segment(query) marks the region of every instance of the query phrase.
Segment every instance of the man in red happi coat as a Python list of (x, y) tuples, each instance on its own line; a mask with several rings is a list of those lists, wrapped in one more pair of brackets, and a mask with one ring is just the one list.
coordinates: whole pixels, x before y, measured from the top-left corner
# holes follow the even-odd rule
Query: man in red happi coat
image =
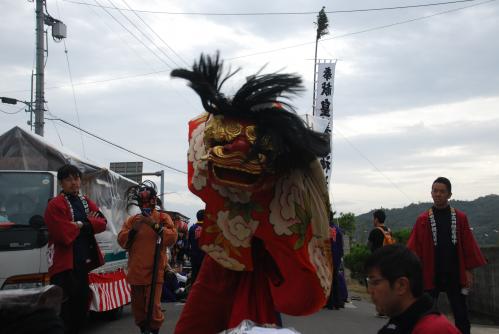
[(472, 285), (472, 270), (487, 263), (476, 242), (471, 230), (465, 213), (450, 206), (448, 202), (451, 196), (451, 183), (447, 178), (439, 177), (433, 182), (431, 193), (434, 203), (433, 207), (421, 214), (417, 219), (407, 244), (410, 249), (416, 253), (422, 262), (424, 277), (424, 289), (430, 293), (436, 301), (440, 292), (446, 292), (454, 315), (456, 327), (460, 329), (463, 334), (470, 333), (470, 325), (466, 303), (466, 296)]

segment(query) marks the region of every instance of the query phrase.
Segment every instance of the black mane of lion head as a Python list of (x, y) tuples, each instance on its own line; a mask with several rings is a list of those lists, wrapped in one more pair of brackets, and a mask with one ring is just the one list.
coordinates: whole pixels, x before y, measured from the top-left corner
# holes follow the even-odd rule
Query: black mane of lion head
[(224, 82), (240, 70), (230, 71), (223, 75), (223, 64), (217, 52), (215, 56), (201, 55), (199, 61), (195, 62), (191, 70), (185, 69), (176, 69), (171, 72), (171, 76), (189, 80), (189, 86), (200, 96), (204, 109), (211, 115), (206, 125), (204, 136), (205, 145), (209, 154), (210, 163), (216, 166), (232, 166), (232, 171), (246, 172), (251, 177), (266, 173), (276, 174), (285, 173), (297, 168), (306, 169), (312, 160), (329, 154), (329, 137), (308, 128), (289, 102), (291, 96), (303, 90), (302, 81), (298, 75), (274, 73), (262, 75), (258, 74), (248, 77), (246, 82), (230, 99), (220, 91)]

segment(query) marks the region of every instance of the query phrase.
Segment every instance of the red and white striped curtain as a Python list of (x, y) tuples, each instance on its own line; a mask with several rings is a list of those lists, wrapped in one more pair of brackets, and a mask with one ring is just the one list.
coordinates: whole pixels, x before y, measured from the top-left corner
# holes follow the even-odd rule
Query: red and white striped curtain
[(89, 273), (89, 285), (91, 292), (90, 310), (98, 312), (108, 311), (130, 303), (131, 299), (130, 287), (126, 280), (126, 274), (122, 269), (114, 272), (101, 274)]

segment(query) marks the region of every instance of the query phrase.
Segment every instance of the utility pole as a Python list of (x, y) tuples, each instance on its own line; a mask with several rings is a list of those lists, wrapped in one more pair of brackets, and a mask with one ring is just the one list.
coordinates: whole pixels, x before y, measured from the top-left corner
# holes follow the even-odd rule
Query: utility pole
[(44, 42), (44, 17), (43, 6), (44, 0), (36, 0), (36, 82), (35, 105), (35, 133), (41, 136), (44, 136), (44, 65), (45, 67), (44, 56), (45, 51)]
[(36, 17), (36, 72), (35, 107), (34, 111), (35, 115), (35, 120), (34, 125), (36, 134), (44, 137), (44, 105), (45, 101), (44, 92), (44, 79), (45, 57), (45, 49), (44, 38), (45, 36), (44, 25), (52, 26), (52, 36), (54, 40), (59, 41), (66, 37), (66, 27), (63, 22), (50, 16), (48, 13), (44, 13), (44, 7), (46, 0), (36, 0), (36, 5), (35, 9)]

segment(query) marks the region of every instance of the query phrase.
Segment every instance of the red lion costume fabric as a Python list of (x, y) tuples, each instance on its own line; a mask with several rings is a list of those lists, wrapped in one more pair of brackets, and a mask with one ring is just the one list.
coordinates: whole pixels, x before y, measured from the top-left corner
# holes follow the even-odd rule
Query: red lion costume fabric
[(220, 92), (221, 84), (234, 73), (222, 78), (223, 67), (218, 55), (214, 58), (202, 56), (191, 70), (180, 69), (172, 71), (172, 76), (189, 80), (191, 86), (200, 96), (206, 112), (189, 122), (188, 180), (190, 190), (206, 203), (205, 216), (200, 244), (207, 255), (176, 327), (175, 333), (216, 333), (236, 326), (245, 318), (261, 324), (277, 324), (276, 312), (294, 315), (306, 315), (321, 310), (329, 296), (332, 276), (332, 265), (328, 226), (329, 202), (325, 179), (317, 157), (327, 155), (330, 143), (326, 137), (307, 128), (286, 101), (290, 95), (301, 90), (301, 80), (298, 76), (287, 74), (252, 75), (230, 100)]

